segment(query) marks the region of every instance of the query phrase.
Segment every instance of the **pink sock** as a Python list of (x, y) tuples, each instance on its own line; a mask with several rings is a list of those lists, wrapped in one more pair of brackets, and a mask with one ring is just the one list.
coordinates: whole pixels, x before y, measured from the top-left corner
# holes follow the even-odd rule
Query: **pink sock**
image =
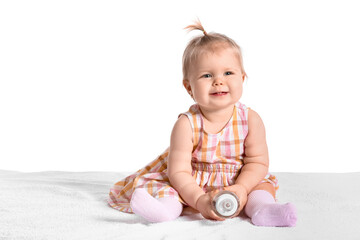
[(290, 203), (282, 204), (276, 203), (273, 197), (269, 192), (262, 190), (256, 190), (249, 194), (247, 203), (245, 207), (245, 213), (250, 217), (253, 224), (258, 226), (287, 227), (292, 227), (296, 225), (297, 217), (296, 209), (294, 205)]
[(172, 197), (168, 197), (157, 199), (153, 198), (145, 189), (139, 188), (134, 190), (130, 203), (133, 212), (151, 222), (159, 222), (170, 221), (176, 219), (181, 214), (183, 207), (181, 203), (177, 199)]

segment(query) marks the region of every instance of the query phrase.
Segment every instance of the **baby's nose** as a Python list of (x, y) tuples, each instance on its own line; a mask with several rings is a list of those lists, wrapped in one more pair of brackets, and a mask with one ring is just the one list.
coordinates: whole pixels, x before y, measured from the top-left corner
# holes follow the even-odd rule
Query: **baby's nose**
[(214, 81), (213, 85), (216, 86), (223, 85), (223, 81), (220, 79), (218, 78)]

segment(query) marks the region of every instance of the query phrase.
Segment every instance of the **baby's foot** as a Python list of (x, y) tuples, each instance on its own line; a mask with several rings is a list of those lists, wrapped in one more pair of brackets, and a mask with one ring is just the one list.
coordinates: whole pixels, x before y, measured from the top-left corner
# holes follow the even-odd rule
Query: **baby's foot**
[(176, 219), (181, 213), (183, 208), (181, 203), (175, 198), (169, 197), (158, 199), (156, 199), (149, 194), (145, 189), (137, 188), (134, 192), (131, 199), (130, 204), (133, 212), (151, 222), (159, 222), (170, 221)]
[(297, 218), (296, 207), (292, 203), (282, 204), (272, 203), (274, 204), (267, 204), (263, 206), (252, 216), (251, 220), (253, 224), (259, 226), (288, 227), (292, 227), (296, 225)]

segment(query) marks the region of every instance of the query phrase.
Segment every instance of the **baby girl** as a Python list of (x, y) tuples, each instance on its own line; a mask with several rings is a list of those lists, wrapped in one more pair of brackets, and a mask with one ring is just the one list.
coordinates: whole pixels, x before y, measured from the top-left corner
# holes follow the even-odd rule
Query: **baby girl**
[(202, 35), (194, 38), (188, 43), (183, 55), (183, 85), (188, 93), (195, 102), (188, 111), (180, 114), (173, 128), (171, 136), (170, 147), (157, 158), (142, 169), (115, 184), (111, 189), (108, 201), (111, 207), (123, 212), (134, 213), (151, 222), (160, 222), (173, 220), (180, 216), (184, 206), (189, 206), (200, 212), (204, 218), (221, 221), (225, 219), (216, 214), (212, 206), (212, 200), (219, 189), (230, 191), (236, 195), (240, 203), (237, 216), (243, 209), (254, 225), (263, 226), (295, 226), (297, 218), (296, 207), (292, 203), (282, 204), (275, 202), (275, 195), (279, 185), (276, 177), (268, 172), (269, 160), (264, 125), (258, 113), (239, 102), (242, 95), (244, 81), (247, 76), (245, 72), (240, 48), (234, 40), (222, 34), (206, 32), (199, 21), (191, 25), (187, 29), (202, 31)]

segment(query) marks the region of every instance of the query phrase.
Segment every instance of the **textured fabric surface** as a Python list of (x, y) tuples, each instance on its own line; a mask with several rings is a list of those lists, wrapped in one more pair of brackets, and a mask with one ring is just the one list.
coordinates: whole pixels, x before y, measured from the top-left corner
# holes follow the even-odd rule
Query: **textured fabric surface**
[(297, 226), (292, 228), (259, 227), (252, 225), (249, 219), (243, 216), (221, 222), (217, 222), (203, 219), (200, 215), (186, 210), (184, 215), (173, 221), (156, 224), (151, 224), (136, 215), (116, 211), (107, 204), (108, 190), (116, 180), (123, 178), (129, 173), (91, 172), (44, 172), (26, 173), (7, 171), (0, 171), (0, 239), (143, 239), (195, 239), (271, 239), (359, 239), (360, 231), (358, 225), (360, 213), (360, 173), (274, 173), (281, 183), (277, 194), (278, 202), (291, 202), (296, 205), (298, 212)]

